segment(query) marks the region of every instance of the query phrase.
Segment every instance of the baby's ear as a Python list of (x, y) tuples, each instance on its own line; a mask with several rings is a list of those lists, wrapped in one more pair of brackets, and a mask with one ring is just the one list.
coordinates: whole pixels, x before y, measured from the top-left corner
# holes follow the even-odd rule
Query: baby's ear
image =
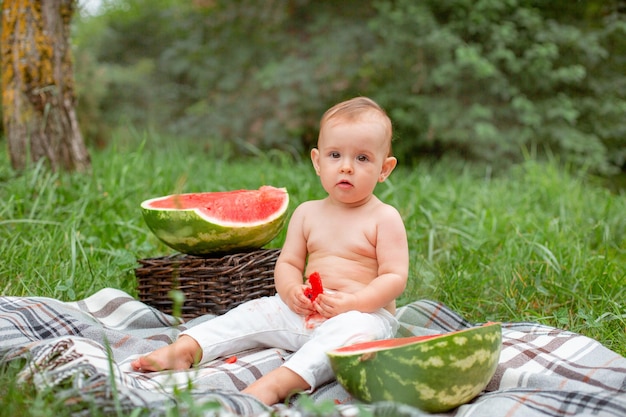
[(311, 150), (311, 160), (317, 175), (319, 176), (320, 175), (319, 162), (319, 155), (320, 157), (319, 151), (316, 147)]
[(383, 164), (380, 175), (379, 176), (379, 182), (384, 182), (391, 173), (395, 168), (397, 164), (397, 159), (391, 156), (386, 158)]

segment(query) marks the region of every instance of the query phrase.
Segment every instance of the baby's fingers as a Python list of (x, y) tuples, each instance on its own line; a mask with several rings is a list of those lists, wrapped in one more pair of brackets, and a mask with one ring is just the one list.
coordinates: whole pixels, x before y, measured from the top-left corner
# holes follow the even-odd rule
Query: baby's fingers
[(325, 318), (329, 318), (333, 317), (338, 314), (337, 310), (334, 306), (323, 299), (319, 296), (313, 304), (317, 312)]

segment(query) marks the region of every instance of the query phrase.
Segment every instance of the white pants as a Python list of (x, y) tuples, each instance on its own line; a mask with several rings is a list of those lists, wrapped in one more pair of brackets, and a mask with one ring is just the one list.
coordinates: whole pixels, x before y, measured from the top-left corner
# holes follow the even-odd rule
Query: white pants
[(203, 354), (201, 363), (256, 347), (275, 347), (295, 352), (283, 365), (299, 375), (311, 386), (311, 390), (320, 385), (331, 380), (334, 376), (326, 351), (346, 345), (361, 342), (393, 337), (399, 325), (395, 317), (384, 308), (374, 313), (347, 312), (326, 320), (310, 320), (293, 312), (277, 295), (246, 302), (222, 315), (193, 327), (182, 333), (195, 339), (202, 348)]

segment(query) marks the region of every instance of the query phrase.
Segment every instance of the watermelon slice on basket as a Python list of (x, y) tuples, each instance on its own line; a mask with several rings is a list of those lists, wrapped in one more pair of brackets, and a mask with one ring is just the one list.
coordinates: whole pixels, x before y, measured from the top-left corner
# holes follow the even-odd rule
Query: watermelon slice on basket
[(500, 322), (487, 324), (455, 332), (435, 335), (407, 337), (361, 343), (336, 349), (327, 353), (338, 381), (351, 395), (364, 402), (391, 401), (411, 405), (428, 412), (440, 413), (450, 410), (468, 402), (477, 396), (487, 385), (493, 376), (499, 361), (502, 339)]
[(230, 253), (260, 248), (276, 237), (283, 227), (286, 219), (289, 199), (286, 189), (264, 186), (257, 190), (239, 190), (233, 191), (178, 194), (150, 199), (141, 203), (143, 217), (150, 230), (163, 242), (170, 247), (183, 253), (195, 255), (204, 255), (220, 253)]

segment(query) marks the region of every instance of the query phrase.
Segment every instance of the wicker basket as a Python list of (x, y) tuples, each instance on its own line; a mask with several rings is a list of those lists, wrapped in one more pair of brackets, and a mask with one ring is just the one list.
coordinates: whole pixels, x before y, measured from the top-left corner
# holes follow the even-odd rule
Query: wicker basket
[(139, 300), (167, 314), (173, 314), (173, 304), (169, 291), (180, 290), (185, 294), (185, 301), (182, 307), (181, 317), (188, 319), (205, 314), (222, 314), (245, 301), (275, 294), (274, 279), (274, 268), (280, 249), (262, 249), (249, 252), (232, 254), (221, 257), (210, 258), (179, 254), (165, 257), (142, 259), (137, 261), (142, 265), (134, 270), (138, 281)]

